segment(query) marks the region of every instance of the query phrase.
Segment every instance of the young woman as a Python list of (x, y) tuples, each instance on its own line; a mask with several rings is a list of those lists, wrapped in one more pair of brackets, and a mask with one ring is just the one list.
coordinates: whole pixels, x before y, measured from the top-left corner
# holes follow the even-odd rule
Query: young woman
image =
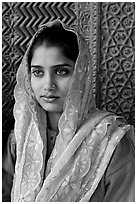
[(94, 98), (92, 92), (92, 66), (91, 59), (88, 47), (83, 38), (77, 33), (68, 29), (59, 21), (55, 21), (49, 24), (45, 25), (40, 28), (31, 41), (17, 74), (17, 84), (15, 88), (15, 104), (14, 109), (15, 125), (14, 132), (10, 135), (8, 143), (8, 150), (5, 154), (3, 160), (3, 201), (24, 202), (22, 201), (43, 202), (70, 202), (89, 201), (93, 202), (118, 201), (134, 201), (134, 145), (131, 139), (133, 136), (133, 130), (131, 126), (126, 124), (121, 118), (112, 113), (99, 110), (96, 108)]

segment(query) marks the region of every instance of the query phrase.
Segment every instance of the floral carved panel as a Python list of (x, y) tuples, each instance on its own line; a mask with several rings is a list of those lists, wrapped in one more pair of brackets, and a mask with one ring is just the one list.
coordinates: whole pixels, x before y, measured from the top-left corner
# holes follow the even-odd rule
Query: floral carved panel
[(99, 75), (98, 82), (99, 86), (97, 88), (97, 103), (99, 108), (114, 112), (115, 113), (124, 116), (127, 121), (131, 124), (134, 124), (135, 100), (134, 94), (135, 92), (134, 76), (135, 74), (135, 38), (134, 34), (135, 30), (135, 7), (134, 3), (122, 2), (124, 3), (106, 3), (104, 2), (100, 4), (100, 48), (98, 70), (98, 77)]

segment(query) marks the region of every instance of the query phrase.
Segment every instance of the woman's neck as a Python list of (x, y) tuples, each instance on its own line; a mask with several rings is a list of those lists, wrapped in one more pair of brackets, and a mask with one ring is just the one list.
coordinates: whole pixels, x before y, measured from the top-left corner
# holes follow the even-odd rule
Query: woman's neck
[(58, 128), (58, 122), (60, 117), (62, 113), (57, 113), (49, 112), (47, 113), (48, 125), (49, 129), (57, 132), (59, 131)]

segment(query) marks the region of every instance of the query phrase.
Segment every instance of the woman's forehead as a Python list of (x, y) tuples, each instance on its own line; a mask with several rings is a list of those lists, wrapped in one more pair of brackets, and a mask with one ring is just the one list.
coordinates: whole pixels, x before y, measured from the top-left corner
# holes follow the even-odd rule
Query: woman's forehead
[(34, 51), (31, 63), (31, 65), (34, 64), (40, 64), (51, 66), (55, 64), (66, 63), (72, 65), (73, 65), (73, 64), (72, 60), (71, 60), (65, 56), (62, 50), (61, 49), (61, 48), (55, 46), (49, 47), (48, 47), (44, 45), (40, 45), (42, 46), (38, 46)]

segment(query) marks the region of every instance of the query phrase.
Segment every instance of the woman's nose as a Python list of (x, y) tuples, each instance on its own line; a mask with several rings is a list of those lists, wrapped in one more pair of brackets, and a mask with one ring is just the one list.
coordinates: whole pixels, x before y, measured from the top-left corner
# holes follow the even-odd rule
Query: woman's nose
[(45, 90), (50, 91), (55, 89), (55, 87), (54, 78), (52, 74), (48, 73), (46, 73), (44, 79), (43, 83), (45, 84), (43, 85)]

